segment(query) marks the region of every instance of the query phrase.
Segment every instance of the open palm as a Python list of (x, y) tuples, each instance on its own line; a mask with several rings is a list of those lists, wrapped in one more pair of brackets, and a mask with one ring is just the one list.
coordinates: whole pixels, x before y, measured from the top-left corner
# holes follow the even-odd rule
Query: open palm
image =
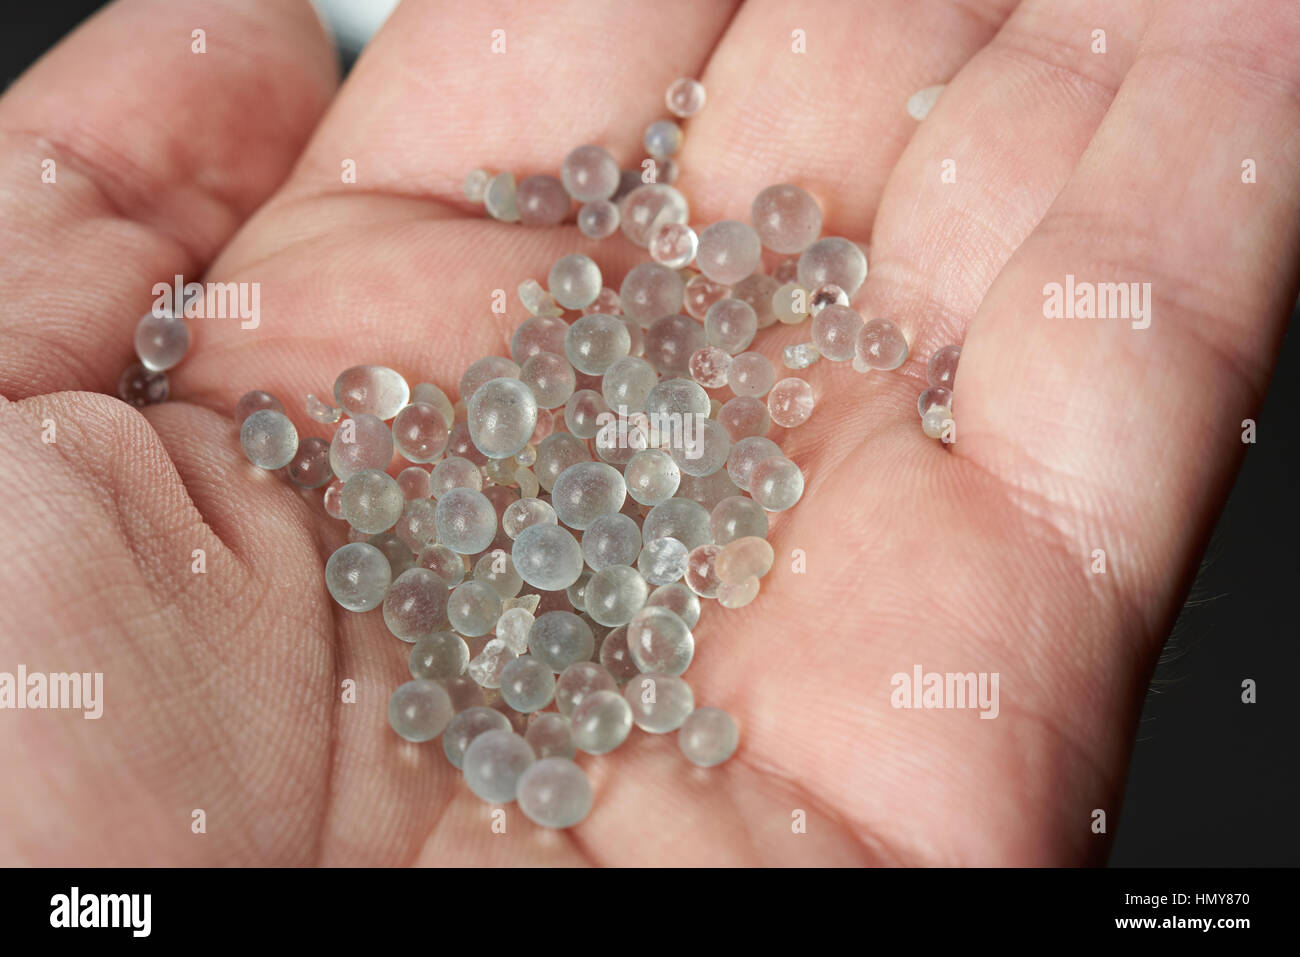
[[(404, 4), (335, 97), (332, 54), (305, 3), (138, 1), (111, 6), (41, 62), (0, 100), (0, 490), (0, 669), (104, 672), (104, 718), (34, 711), (0, 713), (0, 857), (4, 863), (1074, 863), (1104, 860), (1110, 835), (1094, 833), (1095, 808), (1117, 820), (1132, 735), (1148, 676), (1242, 453), (1241, 424), (1259, 405), (1295, 289), (1300, 195), (1287, 174), (1300, 158), (1300, 15), (1281, 4), (1036, 0), (697, 3)], [(594, 257), (612, 286), (642, 254), (620, 238), (596, 244), (570, 226), (535, 230), (487, 221), (458, 196), (468, 168), (554, 173), (570, 147), (598, 141), (628, 165), (669, 81), (699, 75), (711, 101), (688, 126), (680, 182), (696, 223), (747, 216), (750, 198), (769, 183), (797, 181), (822, 200), (826, 232), (869, 244), (871, 273), (854, 306), (899, 322), (912, 346), (902, 370), (864, 375), (826, 360), (806, 371), (819, 403), (806, 426), (772, 434), (808, 477), (803, 502), (772, 521), (777, 562), (756, 602), (736, 612), (706, 606), (689, 677), (699, 703), (727, 707), (741, 723), (742, 745), (731, 762), (705, 772), (682, 760), (673, 737), (635, 734), (613, 755), (580, 758), (597, 792), (591, 816), (570, 832), (544, 832), (509, 808), (504, 835), (434, 745), (406, 744), (386, 726), (386, 697), (406, 676), (406, 651), (374, 613), (351, 616), (328, 600), (320, 569), (345, 536), (318, 501), (244, 461), (231, 414), (239, 394), (262, 387), (282, 397), (301, 433), (329, 434), (296, 410), (350, 364), (377, 362), (452, 392), (469, 361), (504, 352), (517, 321), (492, 314), (491, 299), (576, 249)], [(137, 412), (110, 397), (153, 283), (176, 275), (261, 283), (261, 326), (196, 319), (190, 356), (172, 373), (172, 401)], [(1152, 321), (1044, 318), (1043, 286), (1078, 279), (1152, 283)], [(891, 675), (925, 671), (1000, 674), (1000, 713), (893, 708)], [(923, 438), (914, 407), (931, 351), (964, 341), (952, 446)], [(908, 94), (952, 81), (921, 126), (903, 110)], [(774, 359), (808, 327), (761, 331), (757, 347)], [(56, 160), (57, 183), (40, 182), (44, 159)], [(205, 30), (207, 53), (191, 53), (193, 30)], [(356, 681), (357, 703), (341, 702), (344, 679)]]

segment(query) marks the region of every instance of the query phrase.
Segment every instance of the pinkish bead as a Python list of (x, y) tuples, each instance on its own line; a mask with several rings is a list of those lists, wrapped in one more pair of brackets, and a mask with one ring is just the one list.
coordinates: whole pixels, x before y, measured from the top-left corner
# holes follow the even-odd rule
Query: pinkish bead
[(943, 387), (951, 389), (954, 381), (958, 365), (961, 349), (959, 345), (947, 345), (935, 351), (927, 365), (927, 381), (929, 385)]
[(871, 320), (863, 325), (857, 335), (856, 348), (856, 356), (870, 369), (886, 371), (895, 369), (902, 365), (908, 354), (908, 345), (900, 329), (888, 319), (878, 318)]
[(521, 220), (525, 225), (554, 225), (563, 222), (571, 208), (571, 200), (561, 181), (557, 177), (546, 175), (533, 175), (520, 180), (516, 189), (515, 203)]
[(737, 396), (724, 403), (717, 416), (718, 422), (724, 427), (733, 443), (750, 436), (766, 436), (770, 423), (770, 416), (768, 408), (760, 399), (747, 396)]
[(685, 308), (688, 314), (694, 318), (702, 321), (712, 305), (730, 294), (730, 287), (716, 282), (701, 274), (692, 278), (685, 286)]

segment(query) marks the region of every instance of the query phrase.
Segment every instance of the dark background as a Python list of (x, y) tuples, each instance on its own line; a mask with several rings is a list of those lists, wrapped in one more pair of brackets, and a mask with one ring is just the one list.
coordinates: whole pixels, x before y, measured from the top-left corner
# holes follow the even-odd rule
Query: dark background
[[(1300, 572), (1295, 543), (1300, 536), (1300, 438), (1296, 427), (1299, 402), (1300, 344), (1294, 321), (1285, 341), (1266, 403), (1258, 419), (1258, 431), (1202, 563), (1201, 571), (1166, 648), (1146, 699), (1111, 862), (1113, 866), (1235, 866), (1300, 864), (1300, 781), (1293, 683), (1300, 675), (1300, 632), (1294, 615)], [(8, 0), (0, 32), (0, 82), (4, 87), (78, 22), (101, 5), (97, 0), (51, 0), (29, 4)], [(1241, 684), (1246, 677), (1257, 681), (1258, 704), (1243, 705)], [(340, 52), (345, 67), (355, 58), (355, 48)]]

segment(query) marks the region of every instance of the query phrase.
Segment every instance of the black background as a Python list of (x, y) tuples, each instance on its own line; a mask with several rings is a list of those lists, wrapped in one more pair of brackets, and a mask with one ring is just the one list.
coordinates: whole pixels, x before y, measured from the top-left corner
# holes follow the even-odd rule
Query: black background
[[(1266, 404), (1258, 419), (1258, 433), (1216, 529), (1186, 607), (1166, 647), (1146, 701), (1111, 863), (1115, 866), (1216, 866), (1295, 865), (1300, 863), (1300, 775), (1297, 768), (1296, 680), (1300, 678), (1300, 634), (1295, 615), (1300, 569), (1295, 544), (1300, 534), (1300, 440), (1298, 436), (1300, 349), (1294, 325), (1285, 342)], [(7, 0), (0, 28), (0, 76), (5, 86), (80, 20), (101, 5), (93, 0), (66, 0), (25, 3)], [(1258, 683), (1258, 704), (1241, 703), (1241, 683), (1248, 677)], [(341, 51), (342, 62), (349, 63), (356, 51)]]

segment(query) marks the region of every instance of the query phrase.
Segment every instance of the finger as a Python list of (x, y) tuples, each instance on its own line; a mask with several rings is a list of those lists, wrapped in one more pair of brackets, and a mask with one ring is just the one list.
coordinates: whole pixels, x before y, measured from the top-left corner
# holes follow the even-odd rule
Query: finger
[[(1259, 404), (1296, 289), (1300, 244), (1300, 189), (1291, 173), (1300, 155), (1300, 69), (1292, 54), (1300, 36), (1300, 12), (1292, 7), (1227, 3), (1195, 12), (1171, 3), (1153, 24), (1132, 70), (1068, 185), (993, 288), (971, 327), (956, 384), (957, 454), (1004, 481), (1015, 497), (1053, 525), (1066, 560), (1078, 555), (1082, 575), (1095, 548), (1105, 551), (1107, 575), (1092, 577), (1094, 595), (1128, 631), (1145, 633), (1150, 651), (1162, 640), (1243, 449), (1242, 424)], [(1119, 301), (1102, 307), (1112, 318), (1048, 318), (1048, 283), (1067, 284), (1067, 274), (1084, 283), (1138, 283), (1139, 298), (1125, 311)], [(1248, 182), (1242, 165), (1258, 170), (1258, 182)]]
[(134, 324), (153, 302), (152, 286), (177, 274), (195, 278), (247, 215), (283, 180), (334, 88), (335, 57), (310, 6), (301, 2), (268, 4), (247, 0), (212, 5), (191, 0), (141, 0), (110, 6), (60, 43), (0, 98), (0, 217), (8, 226), (0, 237), (0, 282), (7, 292), (0, 309), (0, 394), (17, 397), (73, 388), (112, 392), (121, 369), (131, 361)]
[(731, 16), (732, 3), (673, 0), (647, 5), (608, 0), (580, 0), (532, 5), (496, 1), (467, 4), (407, 4), (398, 8), (360, 59), (287, 192), (313, 194), (340, 187), (342, 162), (356, 161), (356, 185), (363, 189), (426, 197), (464, 205), (460, 187), (467, 172), (477, 167), (558, 174), (563, 158), (574, 147), (590, 142), (605, 145), (624, 165), (641, 157), (640, 144), (646, 124), (664, 113), (664, 92), (673, 79), (700, 71)]
[[(996, 276), (1046, 212), (1094, 134), (1134, 58), (1147, 17), (1142, 6), (1119, 0), (1062, 3), (1028, 0), (1019, 7), (988, 46), (975, 55), (949, 85), (906, 149), (885, 191), (873, 230), (871, 271), (861, 294), (863, 315), (887, 315), (899, 324), (909, 343), (912, 368), (921, 371), (936, 347), (959, 342)], [(1107, 25), (1105, 54), (1096, 53), (1091, 29), (1100, 22)], [(912, 387), (909, 379), (903, 406), (909, 410)], [(960, 268), (953, 268), (954, 251), (959, 251)]]
[(947, 81), (992, 37), (1017, 0), (879, 0), (868, 4), (826, 0), (792, 6), (772, 0), (751, 0), (738, 14), (702, 78), (710, 97), (707, 107), (689, 125), (681, 159), (683, 189), (691, 196), (696, 221), (707, 222), (722, 218), (748, 219), (750, 201), (759, 190), (774, 183), (794, 181), (813, 192), (823, 204), (825, 234), (863, 239), (869, 234), (882, 187), (917, 125), (905, 109), (908, 98), (921, 89)]

